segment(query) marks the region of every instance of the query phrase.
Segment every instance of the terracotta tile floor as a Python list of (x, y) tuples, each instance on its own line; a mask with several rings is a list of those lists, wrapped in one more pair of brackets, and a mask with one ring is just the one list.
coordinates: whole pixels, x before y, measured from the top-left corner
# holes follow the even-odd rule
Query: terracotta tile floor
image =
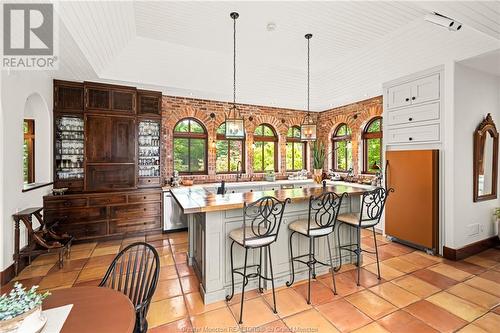
[[(186, 264), (187, 232), (130, 238), (115, 241), (74, 245), (71, 260), (66, 261), (63, 269), (57, 268), (55, 255), (46, 255), (38, 257), (31, 266), (23, 270), (17, 279), (27, 286), (37, 284), (44, 289), (52, 289), (86, 285), (97, 285), (116, 253), (126, 245), (136, 241), (147, 241), (156, 247), (161, 256), (160, 280), (148, 314), (150, 332), (317, 332), (496, 332), (500, 329), (500, 249), (491, 249), (460, 262), (453, 262), (437, 257), (433, 257), (399, 244), (389, 242), (377, 234), (377, 243), (382, 259), (381, 269), (382, 279), (378, 281), (373, 256), (367, 256), (361, 272), (361, 286), (356, 286), (354, 265), (348, 265), (336, 274), (338, 296), (331, 292), (332, 282), (330, 273), (319, 277), (312, 285), (312, 305), (307, 305), (305, 299), (307, 284), (296, 284), (290, 288), (282, 287), (277, 290), (278, 315), (271, 312), (272, 296), (269, 291), (261, 295), (253, 290), (245, 294), (244, 325), (237, 325), (240, 298), (238, 293), (229, 304), (223, 301), (204, 306), (199, 290), (199, 283), (192, 269)], [(362, 233), (364, 246), (372, 249), (374, 243), (370, 233)], [(0, 288), (2, 292), (9, 290), (14, 282)]]

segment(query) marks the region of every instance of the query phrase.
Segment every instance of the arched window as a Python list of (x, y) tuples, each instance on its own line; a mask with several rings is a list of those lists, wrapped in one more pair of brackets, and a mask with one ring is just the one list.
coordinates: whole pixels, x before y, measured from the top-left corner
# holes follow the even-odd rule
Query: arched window
[(253, 168), (254, 172), (277, 171), (277, 157), (276, 152), (278, 151), (277, 147), (278, 139), (276, 134), (272, 127), (266, 124), (260, 124), (256, 129), (254, 133), (253, 163)]
[(381, 168), (382, 144), (382, 117), (375, 117), (368, 122), (362, 134), (363, 146), (363, 173), (375, 173), (380, 170), (374, 166)]
[(207, 132), (204, 126), (197, 120), (190, 118), (186, 118), (181, 120), (175, 125), (173, 133), (173, 150), (174, 170), (178, 170), (180, 174), (207, 174)]
[(351, 134), (351, 130), (347, 124), (343, 123), (338, 125), (334, 133), (332, 138), (333, 154), (333, 169), (336, 171), (348, 171), (352, 166), (352, 155)]
[(228, 139), (225, 135), (226, 131), (224, 122), (217, 128), (216, 139), (216, 173), (229, 173), (244, 172), (245, 163), (244, 162), (245, 143), (244, 139)]
[(301, 142), (300, 137), (301, 134), (299, 126), (293, 126), (288, 129), (287, 133), (286, 142), (286, 171), (297, 171), (305, 169), (306, 163), (305, 159), (306, 155), (306, 142)]

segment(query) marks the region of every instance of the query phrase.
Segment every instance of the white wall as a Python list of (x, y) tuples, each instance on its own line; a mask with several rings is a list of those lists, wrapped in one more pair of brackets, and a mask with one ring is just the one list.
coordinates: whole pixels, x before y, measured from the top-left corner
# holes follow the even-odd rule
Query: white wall
[[(453, 127), (453, 165), (454, 172), (453, 177), (454, 181), (453, 200), (453, 234), (451, 247), (460, 248), (468, 244), (493, 236), (495, 231), (492, 214), (494, 208), (500, 206), (500, 199), (473, 203), (473, 133), (475, 129), (487, 113), (491, 113), (496, 125), (500, 129), (500, 78), (465, 66), (456, 62), (454, 76), (454, 104)], [(468, 236), (468, 225), (479, 223), (479, 235)], [(500, 188), (500, 181), (498, 187)]]
[[(9, 73), (1, 71), (1, 112), (0, 127), (1, 131), (0, 146), (0, 215), (0, 235), (2, 240), (1, 245), (0, 270), (4, 270), (13, 262), (12, 258), (14, 238), (14, 227), (11, 216), (17, 211), (30, 207), (42, 206), (42, 197), (51, 190), (51, 186), (23, 193), (23, 172), (22, 168), (23, 152), (23, 140), (22, 127), (27, 100), (32, 94), (37, 94), (43, 103), (28, 103), (28, 109), (34, 105), (43, 105), (48, 117), (36, 129), (36, 135), (48, 137), (49, 148), (44, 151), (37, 162), (42, 170), (51, 170), (52, 148), (50, 141), (52, 118), (51, 106), (52, 102), (52, 80), (46, 73), (35, 71), (13, 71)], [(50, 173), (40, 171), (42, 176), (46, 174), (41, 181), (51, 179)], [(38, 113), (38, 110), (30, 110)]]

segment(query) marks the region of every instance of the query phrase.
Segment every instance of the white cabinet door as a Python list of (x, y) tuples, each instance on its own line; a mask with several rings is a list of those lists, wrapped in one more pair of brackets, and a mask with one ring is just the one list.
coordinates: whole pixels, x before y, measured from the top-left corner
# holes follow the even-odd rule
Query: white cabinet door
[(419, 79), (413, 82), (411, 88), (411, 103), (413, 104), (422, 103), (439, 99), (440, 97), (440, 87), (439, 80), (440, 82), (439, 74), (435, 74), (430, 76)]
[(388, 136), (387, 141), (387, 143), (412, 143), (427, 142), (440, 141), (440, 131), (439, 124), (432, 124), (430, 125), (408, 127), (393, 129), (389, 129), (387, 132)]
[(411, 105), (411, 101), (410, 96), (411, 98), (412, 87), (411, 83), (394, 86), (388, 89), (387, 96), (388, 101), (387, 102), (387, 106), (389, 109), (401, 107)]
[(432, 104), (419, 105), (411, 107), (399, 109), (394, 110), (387, 112), (386, 121), (388, 126), (395, 125), (410, 124), (425, 121), (440, 120), (440, 104), (437, 102)]

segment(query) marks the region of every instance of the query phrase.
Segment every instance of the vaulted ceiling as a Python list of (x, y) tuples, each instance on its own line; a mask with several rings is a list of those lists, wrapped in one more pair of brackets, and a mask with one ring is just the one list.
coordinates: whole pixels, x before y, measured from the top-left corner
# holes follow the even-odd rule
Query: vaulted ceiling
[[(237, 96), (238, 102), (304, 109), (306, 104), (306, 46), (305, 33), (312, 33), (311, 48), (311, 110), (322, 110), (381, 94), (382, 82), (449, 61), (461, 60), (500, 48), (500, 2), (311, 2), (307, 1), (273, 2), (121, 1), (59, 2), (57, 8), (60, 19), (60, 70), (53, 75), (63, 79), (115, 82), (162, 90), (165, 94), (219, 100), (232, 100), (232, 21), (229, 16), (230, 11), (237, 11), (241, 14), (237, 22)], [(452, 17), (463, 23), (463, 30), (454, 33), (425, 21), (423, 16), (434, 11)], [(273, 31), (267, 31), (266, 26), (273, 22), (277, 28)]]

